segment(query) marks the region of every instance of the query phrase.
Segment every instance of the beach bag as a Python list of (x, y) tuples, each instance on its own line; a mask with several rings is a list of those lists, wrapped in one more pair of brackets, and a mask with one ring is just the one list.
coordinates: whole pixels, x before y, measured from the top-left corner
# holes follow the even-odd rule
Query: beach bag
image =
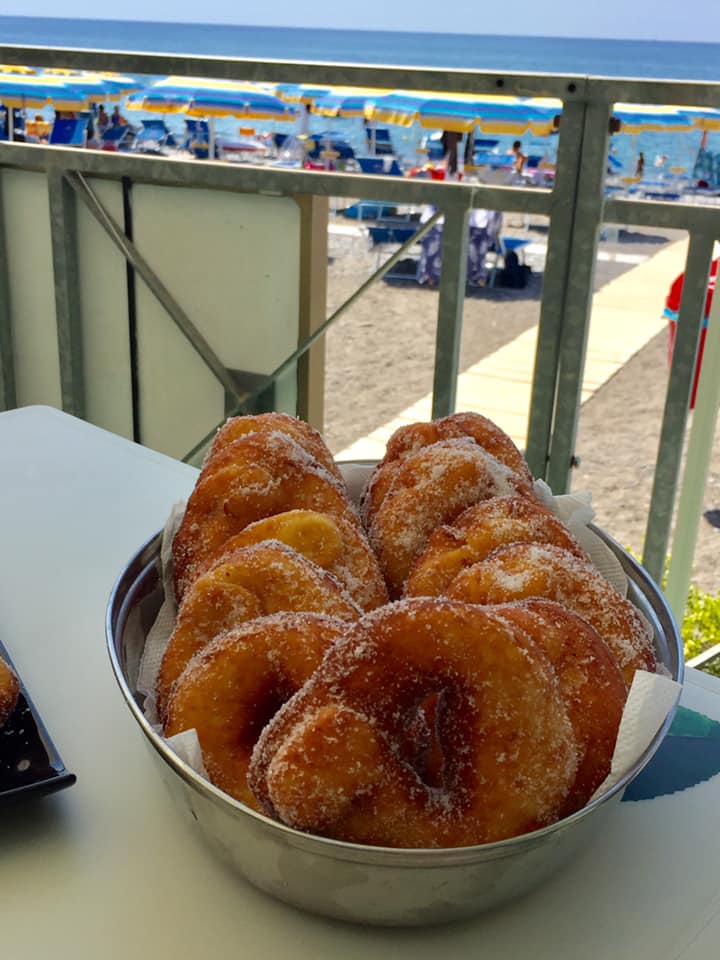
[(499, 273), (499, 282), (501, 286), (505, 287), (518, 289), (526, 287), (529, 279), (530, 271), (530, 267), (520, 263), (517, 253), (511, 250), (507, 252), (504, 258), (504, 264), (503, 268)]

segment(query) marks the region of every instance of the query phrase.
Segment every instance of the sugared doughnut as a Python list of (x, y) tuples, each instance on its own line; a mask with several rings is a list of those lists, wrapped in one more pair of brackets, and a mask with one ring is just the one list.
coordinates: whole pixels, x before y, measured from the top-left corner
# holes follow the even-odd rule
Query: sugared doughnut
[(327, 649), (348, 627), (342, 620), (318, 614), (278, 614), (254, 620), (220, 635), (192, 658), (175, 685), (168, 705), (164, 731), (166, 737), (194, 728), (197, 733), (205, 767), (211, 782), (232, 796), (256, 809), (260, 808), (247, 783), (247, 771), (253, 747), (263, 728), (284, 702), (300, 688), (318, 666)]
[(163, 718), (173, 685), (193, 655), (221, 633), (248, 620), (280, 612), (308, 612), (323, 613), (348, 621), (356, 620), (363, 612), (334, 577), (289, 547), (277, 541), (264, 541), (257, 544), (222, 553), (207, 571), (195, 580), (187, 592), (179, 608), (175, 626), (164, 653), (157, 681), (157, 701), (159, 714)]
[[(393, 847), (456, 847), (505, 839), (555, 821), (577, 774), (577, 745), (554, 671), (544, 653), (514, 624), (489, 615), (482, 607), (438, 599), (411, 599), (388, 605), (366, 615), (333, 645), (312, 677), (266, 726), (254, 750), (248, 779), (253, 792), (268, 811), (285, 823), (302, 830), (347, 841)], [(415, 723), (419, 705), (438, 693), (437, 729), (444, 759), (441, 786), (428, 785), (403, 754), (408, 729)]]
[(464, 510), (475, 503), (496, 496), (518, 494), (534, 498), (531, 483), (494, 458), (475, 442), (466, 437), (441, 441), (424, 447), (403, 459), (396, 470), (390, 487), (374, 515), (368, 533), (385, 578), (391, 598), (399, 597), (408, 575), (423, 552), (434, 529), (441, 524), (451, 522)]
[(554, 601), (541, 599), (529, 599), (485, 608), (490, 615), (503, 617), (521, 627), (546, 654), (556, 673), (578, 746), (578, 769), (574, 783), (561, 812), (562, 817), (582, 808), (609, 773), (621, 718), (627, 696), (627, 688), (617, 663), (606, 644), (595, 630), (582, 619)]
[(498, 547), (515, 542), (545, 542), (564, 548), (584, 559), (588, 558), (567, 527), (544, 506), (525, 497), (494, 497), (474, 505), (463, 512), (451, 523), (438, 527), (430, 536), (426, 550), (420, 557), (408, 577), (404, 592), (406, 596), (438, 596), (444, 594), (451, 581), (464, 569), (481, 560)]
[(629, 687), (636, 669), (655, 671), (656, 664), (649, 625), (634, 606), (614, 589), (591, 564), (558, 547), (546, 544), (515, 543), (498, 548), (484, 560), (465, 569), (451, 583), (446, 593), (448, 597), (471, 603), (494, 604), (533, 597), (541, 597), (557, 601), (580, 616), (596, 629), (615, 657)]
[(0, 727), (4, 726), (7, 721), (14, 710), (18, 700), (20, 692), (20, 683), (14, 672), (2, 657), (0, 657)]
[[(272, 539), (283, 542), (335, 576), (346, 589), (352, 598), (366, 611), (388, 602), (387, 590), (376, 558), (364, 533), (357, 524), (342, 518), (307, 510), (292, 510), (265, 518), (250, 524), (223, 544), (222, 552)], [(199, 574), (214, 562), (212, 557), (200, 568)]]
[(424, 447), (442, 440), (461, 437), (469, 438), (530, 483), (532, 479), (528, 465), (510, 437), (492, 421), (480, 414), (469, 412), (459, 412), (428, 423), (420, 422), (401, 427), (388, 439), (385, 455), (371, 475), (361, 496), (361, 515), (368, 526), (391, 485), (393, 477), (401, 462)]
[(293, 509), (309, 509), (344, 518), (359, 526), (359, 518), (349, 499), (344, 483), (286, 434), (275, 431), (249, 433), (229, 443), (210, 458), (189, 498), (183, 519), (174, 538), (172, 551), (176, 594), (179, 600), (204, 563), (221, 549), (226, 540), (257, 520)]
[(240, 416), (228, 419), (216, 433), (205, 460), (205, 466), (231, 443), (250, 433), (261, 433), (280, 432), (290, 437), (326, 468), (329, 472), (342, 479), (341, 474), (321, 434), (306, 422), (296, 417), (277, 412)]

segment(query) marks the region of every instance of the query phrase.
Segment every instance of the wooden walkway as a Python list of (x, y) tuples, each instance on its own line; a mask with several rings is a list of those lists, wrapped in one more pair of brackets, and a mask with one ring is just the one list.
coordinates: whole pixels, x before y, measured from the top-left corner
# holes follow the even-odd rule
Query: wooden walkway
[[(688, 242), (684, 240), (669, 245), (650, 258), (605, 285), (594, 295), (582, 392), (582, 403), (588, 399), (657, 334), (668, 326), (662, 310), (671, 281), (684, 269)], [(474, 411), (489, 417), (510, 435), (520, 448), (525, 446), (538, 327), (533, 327), (462, 373), (459, 378), (456, 409)], [(368, 435), (336, 454), (338, 460), (378, 459), (383, 457), (387, 440), (400, 425), (431, 419), (431, 395), (429, 394)]]

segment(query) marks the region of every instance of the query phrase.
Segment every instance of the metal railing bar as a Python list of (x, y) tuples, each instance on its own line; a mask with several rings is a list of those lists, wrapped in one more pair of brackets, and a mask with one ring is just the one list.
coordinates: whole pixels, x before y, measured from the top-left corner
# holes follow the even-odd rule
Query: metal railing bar
[(82, 175), (78, 173), (67, 173), (66, 179), (147, 285), (151, 291), (225, 389), (234, 396), (240, 396), (238, 387), (233, 377), (195, 325), (132, 242), (99, 201)]
[(551, 96), (567, 99), (584, 99), (590, 102), (611, 104), (620, 101), (653, 104), (672, 104), (720, 107), (720, 92), (713, 82), (689, 80), (669, 80), (638, 78), (610, 78), (580, 74), (549, 74), (367, 64), (183, 55), (179, 54), (4, 44), (0, 46), (0, 61), (11, 64), (107, 70), (153, 75), (168, 74), (226, 79), (321, 83), (343, 83), (392, 89), (431, 89), (444, 92), (494, 93)]
[(720, 106), (720, 96), (714, 83), (691, 80), (660, 80), (641, 78), (609, 78), (570, 74), (547, 74), (495, 71), (478, 71), (335, 62), (296, 61), (102, 50), (21, 45), (1, 45), (0, 53), (1, 62), (27, 65), (75, 67), (89, 69), (114, 69), (129, 73), (170, 74), (227, 79), (322, 83), (350, 82), (361, 86), (384, 87), (391, 89), (432, 89), (440, 92), (517, 93), (528, 95), (547, 95), (613, 103), (623, 101), (653, 104), (672, 103), (703, 106)]
[(553, 193), (546, 188), (487, 185), (463, 182), (455, 183), (421, 179), (351, 173), (280, 169), (257, 165), (231, 164), (219, 161), (173, 160), (169, 163), (166, 157), (134, 155), (21, 143), (0, 143), (0, 166), (42, 172), (55, 168), (116, 179), (127, 175), (136, 183), (224, 190), (283, 196), (306, 194), (354, 198), (369, 194), (374, 200), (388, 200), (410, 205), (429, 204), (437, 206), (455, 202), (473, 207), (541, 215), (550, 215)]
[(12, 320), (7, 252), (5, 220), (2, 189), (0, 184), (0, 403), (3, 409), (10, 409), (17, 406), (17, 393), (15, 371)]
[(696, 402), (689, 434), (680, 492), (678, 498), (675, 529), (670, 551), (670, 560), (664, 591), (667, 602), (678, 621), (682, 620), (686, 606), (701, 518), (701, 508), (709, 474), (720, 402), (720, 297), (714, 297), (711, 307), (698, 382)]
[(713, 248), (713, 236), (694, 233), (690, 237), (681, 302), (660, 435), (643, 551), (643, 564), (652, 576), (659, 582), (662, 577), (672, 524), (673, 505), (676, 499), (694, 370), (707, 291), (707, 287)]
[(126, 73), (155, 75), (166, 74), (223, 79), (344, 84), (394, 89), (431, 89), (440, 92), (514, 93), (562, 97), (579, 97), (583, 94), (585, 76), (572, 74), (548, 74), (388, 65), (184, 55), (168, 53), (135, 52), (21, 45), (0, 45), (0, 62), (12, 64), (106, 70), (111, 69)]
[(603, 218), (606, 223), (614, 223), (625, 225), (672, 228), (680, 230), (695, 230), (706, 232), (714, 230), (720, 237), (720, 206), (695, 204), (679, 201), (643, 200), (612, 198), (605, 201)]
[(555, 494), (567, 492), (579, 417), (584, 367), (592, 301), (594, 273), (603, 205), (603, 184), (607, 164), (610, 112), (607, 104), (589, 104), (585, 114), (581, 158), (571, 239), (571, 252), (567, 266), (565, 299), (563, 305), (555, 414), (546, 479)]
[(469, 208), (449, 208), (445, 216), (442, 234), (442, 266), (439, 290), (432, 406), (432, 418), (436, 419), (454, 412), (457, 388), (464, 302), (466, 289)]
[(714, 645), (692, 658), (686, 661), (686, 666), (698, 669), (700, 669), (720, 657), (720, 643)]
[(77, 220), (73, 193), (62, 174), (56, 171), (50, 171), (47, 176), (52, 257), (53, 265), (56, 321), (62, 410), (84, 419), (86, 411), (86, 403), (84, 382), (83, 337), (80, 307), (78, 251), (77, 244)]
[(544, 477), (547, 469), (553, 420), (563, 314), (570, 257), (572, 246), (572, 228), (577, 192), (586, 107), (584, 103), (567, 104), (563, 122), (563, 133), (559, 144), (552, 212), (548, 237), (548, 246), (543, 275), (543, 286), (525, 454), (533, 474), (538, 477)]
[[(420, 240), (444, 216), (443, 211), (438, 210), (433, 216), (421, 225), (415, 234), (402, 244), (396, 252), (391, 256), (346, 300), (308, 337), (277, 367), (260, 382), (255, 390), (243, 395), (237, 407), (227, 416), (235, 416), (246, 412), (254, 400), (262, 394), (270, 385), (295, 364), (364, 293), (368, 289), (388, 272), (410, 248)], [(210, 441), (221, 423), (217, 423), (181, 460), (190, 463)]]
[[(137, 294), (135, 270), (130, 260), (126, 258), (127, 319), (130, 367), (131, 406), (133, 437), (135, 442), (142, 443), (142, 437), (140, 399), (139, 355), (137, 321)], [(132, 180), (125, 176), (122, 180), (123, 214), (123, 232), (129, 241), (133, 241)]]
[(612, 105), (617, 102), (625, 102), (660, 105), (669, 104), (684, 106), (720, 107), (720, 90), (716, 82), (691, 80), (663, 80), (636, 78), (610, 78), (590, 76), (587, 79), (587, 97), (592, 102), (606, 102)]

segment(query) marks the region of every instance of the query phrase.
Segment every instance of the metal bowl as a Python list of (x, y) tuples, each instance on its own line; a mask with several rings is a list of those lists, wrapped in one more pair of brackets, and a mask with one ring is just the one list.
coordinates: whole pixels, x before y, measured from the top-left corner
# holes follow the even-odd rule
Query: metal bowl
[[(382, 848), (358, 845), (309, 835), (285, 826), (244, 806), (209, 783), (178, 757), (145, 719), (135, 684), (140, 653), (137, 639), (143, 640), (162, 603), (159, 554), (160, 534), (139, 550), (120, 575), (109, 600), (106, 625), (109, 654), (115, 676), (131, 712), (148, 741), (161, 772), (182, 813), (193, 821), (211, 846), (250, 882), (279, 899), (309, 911), (357, 923), (402, 926), (438, 923), (469, 916), (513, 900), (537, 885), (573, 856), (574, 852), (601, 828), (602, 822), (624, 791), (656, 752), (671, 723), (672, 710), (644, 754), (616, 785), (575, 814), (548, 827), (508, 840), (479, 846), (436, 850)], [(674, 680), (683, 680), (683, 648), (677, 625), (659, 590), (647, 574), (612, 538), (594, 528), (618, 557), (629, 579), (629, 597), (649, 619), (654, 629), (656, 654)]]

